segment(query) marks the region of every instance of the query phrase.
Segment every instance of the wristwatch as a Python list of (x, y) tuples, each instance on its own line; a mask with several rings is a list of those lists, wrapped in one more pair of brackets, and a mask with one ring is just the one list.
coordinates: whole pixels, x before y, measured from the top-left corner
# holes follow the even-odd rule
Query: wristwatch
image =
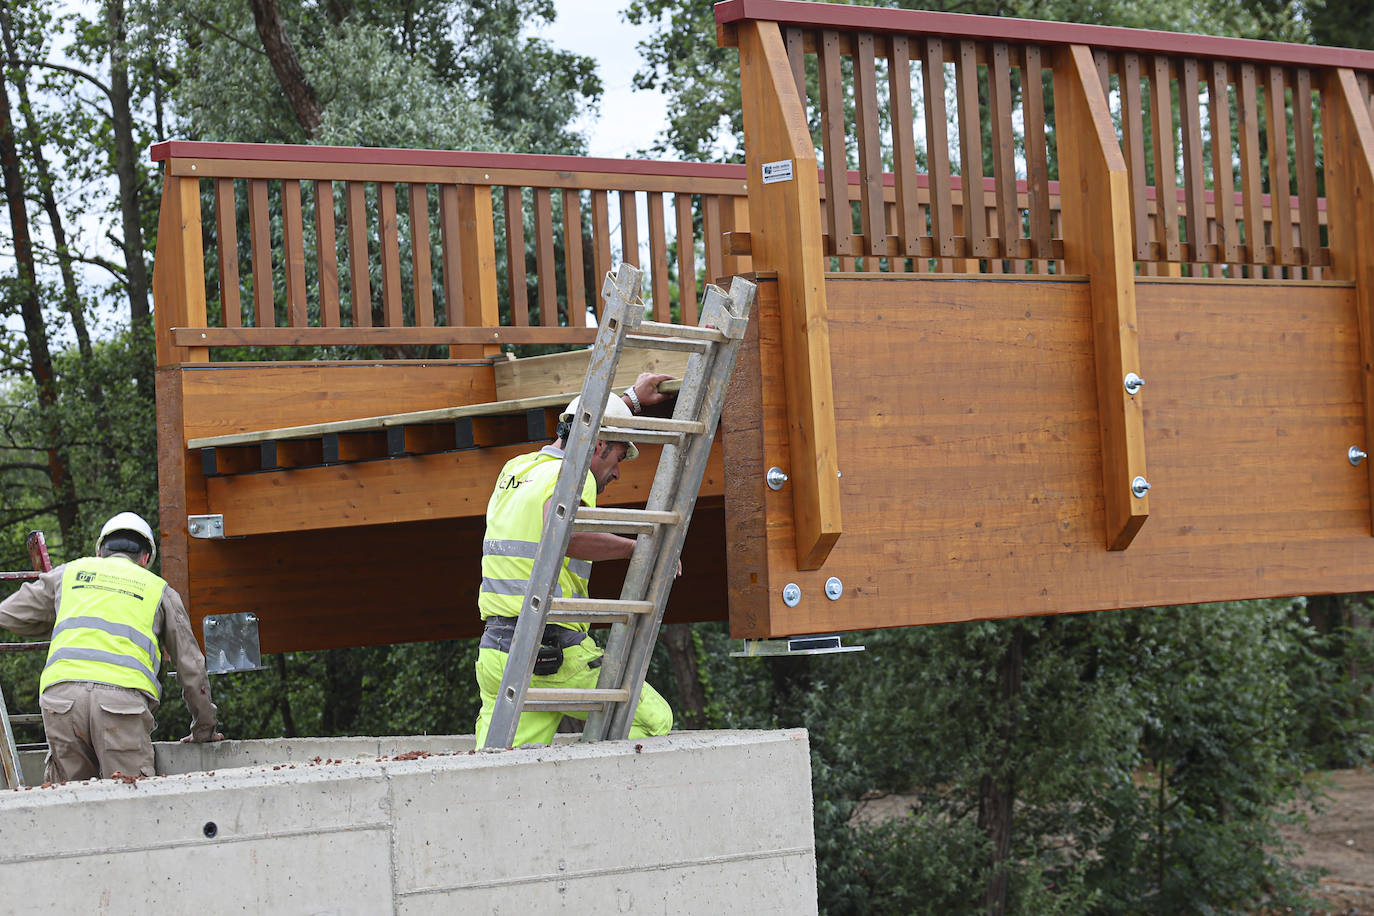
[(632, 385), (626, 390), (625, 395), (630, 399), (630, 403), (632, 414), (637, 414), (641, 412), (642, 406), (640, 401)]

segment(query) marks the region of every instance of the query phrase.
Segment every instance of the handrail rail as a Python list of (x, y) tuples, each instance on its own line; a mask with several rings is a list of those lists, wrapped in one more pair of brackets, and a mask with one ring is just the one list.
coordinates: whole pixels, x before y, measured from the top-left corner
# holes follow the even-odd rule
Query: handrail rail
[(920, 33), (946, 37), (1065, 46), (1083, 44), (1097, 49), (1281, 64), (1291, 66), (1346, 67), (1358, 70), (1374, 70), (1374, 51), (1141, 29), (1005, 17), (856, 6), (788, 0), (725, 0), (714, 5), (717, 27), (730, 27), (742, 21), (755, 20), (808, 28), (826, 28), (884, 33)]

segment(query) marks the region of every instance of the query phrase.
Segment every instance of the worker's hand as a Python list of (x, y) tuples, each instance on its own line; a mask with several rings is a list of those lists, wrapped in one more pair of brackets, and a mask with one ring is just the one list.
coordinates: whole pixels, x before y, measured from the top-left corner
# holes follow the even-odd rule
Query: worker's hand
[(194, 743), (217, 742), (224, 740), (225, 736), (221, 733), (215, 731), (210, 737), (202, 741), (196, 738), (194, 734), (188, 735), (180, 739), (180, 743)]
[(661, 382), (673, 379), (670, 375), (645, 372), (639, 375), (633, 387), (642, 407), (647, 407), (667, 400), (672, 395), (664, 394), (658, 390), (658, 386)]
[(677, 563), (677, 567), (675, 577), (681, 577), (682, 573), (682, 564), (680, 558)]

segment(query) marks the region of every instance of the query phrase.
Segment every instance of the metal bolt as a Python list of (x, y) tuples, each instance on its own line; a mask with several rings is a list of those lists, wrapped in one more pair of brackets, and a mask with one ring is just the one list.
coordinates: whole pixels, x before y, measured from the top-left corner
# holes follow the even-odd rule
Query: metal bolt
[(790, 478), (781, 468), (775, 466), (768, 469), (766, 476), (766, 481), (769, 488), (775, 491), (779, 491)]
[(843, 588), (842, 581), (837, 577), (832, 576), (825, 581), (825, 593), (828, 598), (833, 601), (839, 600), (843, 594)]
[(782, 595), (785, 605), (789, 607), (794, 607), (798, 605), (801, 599), (801, 589), (796, 583), (789, 583), (782, 589)]
[(1132, 371), (1126, 374), (1123, 382), (1125, 390), (1128, 394), (1133, 396), (1137, 394), (1144, 385), (1144, 380), (1136, 373)]
[(215, 618), (210, 618), (205, 620), (205, 627), (210, 628), (214, 628), (218, 626), (218, 622)]
[(1151, 484), (1142, 476), (1137, 476), (1132, 480), (1131, 488), (1133, 495), (1138, 498), (1143, 498), (1151, 488)]
[(1357, 446), (1353, 445), (1348, 448), (1347, 456), (1351, 465), (1358, 467), (1364, 459), (1368, 457), (1367, 452)]

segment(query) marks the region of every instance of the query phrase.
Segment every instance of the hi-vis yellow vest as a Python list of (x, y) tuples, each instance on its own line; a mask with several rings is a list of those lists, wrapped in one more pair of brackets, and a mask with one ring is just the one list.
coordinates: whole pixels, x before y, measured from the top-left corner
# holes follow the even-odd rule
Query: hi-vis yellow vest
[(159, 680), (160, 648), (154, 632), (155, 617), (167, 582), (131, 561), (117, 557), (102, 558), (88, 557), (67, 564), (62, 577), (61, 598), (46, 665), (40, 680), (40, 691), (61, 681), (88, 681), (143, 690), (158, 699), (160, 692)]
[[(483, 619), (495, 616), (519, 616), (542, 530), (544, 506), (554, 489), (561, 466), (562, 452), (551, 445), (538, 452), (519, 456), (507, 462), (502, 469), (488, 504), (482, 562), (482, 581), (479, 593), (479, 610)], [(590, 561), (565, 558), (552, 596), (557, 597), (586, 597), (592, 565)], [(588, 472), (581, 502), (595, 507), (596, 488), (594, 475)], [(581, 632), (589, 629), (588, 623), (561, 624)]]

